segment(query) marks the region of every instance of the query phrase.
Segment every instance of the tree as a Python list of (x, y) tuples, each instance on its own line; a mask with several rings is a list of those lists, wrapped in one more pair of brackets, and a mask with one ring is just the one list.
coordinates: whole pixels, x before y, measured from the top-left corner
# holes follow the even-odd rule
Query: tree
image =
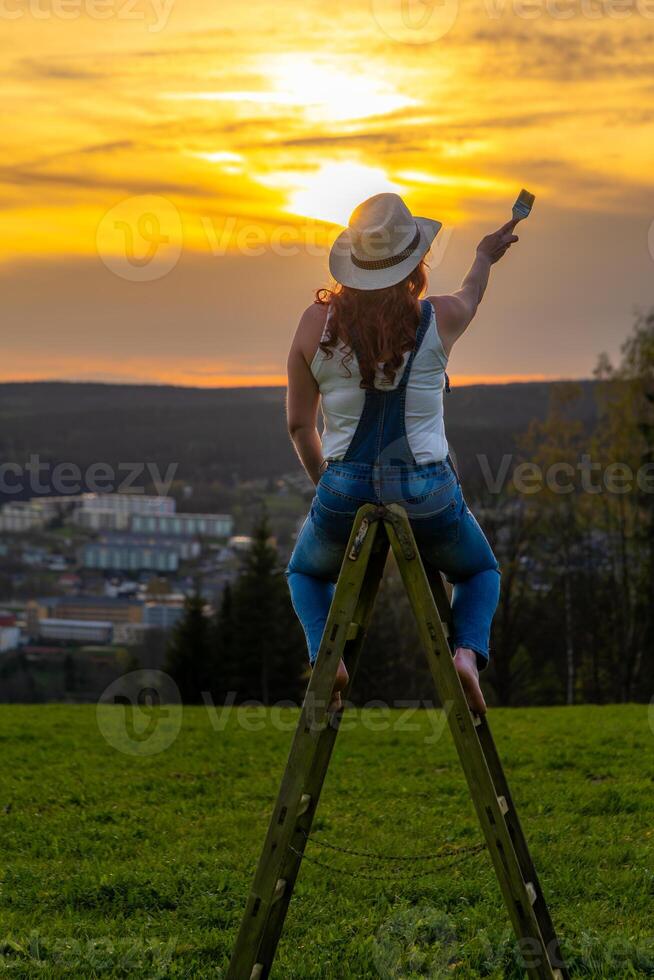
[(503, 706), (526, 702), (528, 690), (538, 685), (540, 672), (538, 659), (530, 633), (533, 622), (542, 621), (540, 605), (543, 599), (534, 580), (534, 547), (539, 517), (538, 510), (528, 505), (524, 499), (506, 491), (491, 498), (483, 509), (475, 509), (497, 557), (501, 572), (501, 587), (498, 607), (493, 621), (490, 663), (483, 681), (492, 687), (499, 704)]
[(211, 676), (211, 664), (214, 648), (212, 641), (211, 621), (205, 610), (204, 599), (197, 590), (185, 600), (184, 613), (173, 629), (168, 647), (165, 669), (175, 681), (179, 689), (182, 702), (188, 704), (196, 704), (203, 703), (202, 694), (210, 690)]
[(576, 643), (579, 610), (574, 593), (577, 559), (584, 530), (578, 498), (572, 476), (576, 471), (586, 436), (581, 422), (571, 416), (570, 409), (581, 395), (580, 386), (566, 383), (554, 386), (551, 394), (549, 414), (545, 420), (532, 422), (522, 442), (522, 448), (528, 452), (530, 460), (540, 466), (545, 479), (535, 502), (540, 512), (540, 536), (533, 542), (540, 545), (534, 556), (545, 580), (541, 584), (546, 588), (551, 585), (546, 602), (561, 598), (561, 634), (565, 656), (565, 700), (568, 705), (575, 703), (578, 662)]
[[(610, 583), (602, 608), (613, 648), (612, 671), (619, 680), (621, 700), (637, 697), (641, 691), (644, 669), (653, 670), (644, 655), (654, 640), (654, 311), (637, 316), (632, 333), (622, 346), (620, 363), (615, 369), (606, 354), (601, 355), (595, 374), (598, 381), (600, 417), (594, 444), (594, 451), (603, 464), (605, 473), (617, 477), (617, 486), (604, 495), (596, 516), (605, 536), (605, 559)], [(621, 479), (631, 475), (630, 481)]]
[[(220, 691), (235, 690), (240, 700), (258, 700), (267, 704), (280, 700), (297, 699), (302, 691), (302, 677), (307, 665), (307, 654), (303, 633), (293, 610), (287, 585), (276, 547), (272, 542), (267, 518), (264, 512), (257, 520), (252, 533), (253, 542), (245, 556), (243, 568), (232, 589), (225, 594), (216, 625), (215, 641), (218, 647), (217, 676), (214, 681)], [(231, 683), (225, 683), (231, 672)]]
[(218, 704), (224, 704), (227, 698), (235, 696), (238, 691), (238, 669), (237, 648), (235, 640), (233, 589), (231, 584), (227, 583), (224, 588), (220, 605), (216, 613), (213, 626), (214, 655), (212, 661), (212, 674), (211, 689), (214, 702)]
[(74, 692), (76, 688), (76, 670), (74, 658), (69, 651), (64, 658), (64, 688), (66, 692)]

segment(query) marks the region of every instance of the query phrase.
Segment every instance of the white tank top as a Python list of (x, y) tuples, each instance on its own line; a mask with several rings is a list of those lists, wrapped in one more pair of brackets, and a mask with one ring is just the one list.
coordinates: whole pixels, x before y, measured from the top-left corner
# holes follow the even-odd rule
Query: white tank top
[[(405, 420), (408, 443), (416, 462), (420, 465), (445, 459), (449, 451), (444, 429), (443, 396), (447, 358), (438, 332), (434, 307), (431, 303), (431, 319), (422, 342), (413, 362), (407, 384), (405, 408)], [(311, 371), (319, 386), (324, 427), (322, 438), (323, 457), (338, 460), (344, 457), (353, 437), (364, 407), (365, 390), (360, 387), (361, 376), (355, 354), (345, 368), (342, 363), (345, 347), (339, 343), (333, 350), (333, 356), (329, 359), (319, 347), (311, 363)], [(396, 372), (393, 385), (381, 384), (384, 379), (383, 370), (378, 367), (374, 387), (392, 390), (399, 382), (410, 353), (406, 351), (402, 365)], [(327, 332), (325, 327), (322, 339), (326, 339)]]

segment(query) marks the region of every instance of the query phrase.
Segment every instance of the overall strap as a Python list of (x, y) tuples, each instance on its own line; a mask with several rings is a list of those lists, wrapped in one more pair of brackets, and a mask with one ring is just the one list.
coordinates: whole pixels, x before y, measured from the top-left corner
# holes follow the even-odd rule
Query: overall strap
[(397, 387), (402, 388), (406, 387), (414, 359), (419, 349), (431, 321), (432, 309), (431, 303), (426, 300), (421, 300), (421, 315), (416, 335), (414, 346), (408, 359), (401, 378)]

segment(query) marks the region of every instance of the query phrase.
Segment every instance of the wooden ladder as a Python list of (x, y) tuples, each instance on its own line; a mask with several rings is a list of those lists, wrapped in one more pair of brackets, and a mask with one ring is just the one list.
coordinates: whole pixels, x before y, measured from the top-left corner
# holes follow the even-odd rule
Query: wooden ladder
[(528, 978), (565, 980), (569, 975), (485, 715), (477, 717), (468, 707), (454, 664), (449, 643), (451, 608), (440, 573), (428, 579), (405, 511), (399, 505), (379, 506), (367, 503), (357, 512), (316, 661), (305, 696), (283, 778), (225, 980), (266, 980), (269, 976), (338, 731), (342, 711), (327, 711), (339, 661), (345, 660), (352, 684), (390, 546), (393, 552), (415, 616), (441, 705), (452, 705), (447, 718), (524, 963)]

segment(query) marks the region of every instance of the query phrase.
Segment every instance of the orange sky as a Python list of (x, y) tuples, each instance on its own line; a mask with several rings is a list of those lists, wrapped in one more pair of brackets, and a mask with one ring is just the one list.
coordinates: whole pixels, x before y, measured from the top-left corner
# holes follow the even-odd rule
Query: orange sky
[(157, 381), (204, 385), (282, 382), (288, 341), (315, 288), (325, 283), (328, 245), (357, 201), (386, 188), (399, 191), (415, 213), (437, 217), (445, 223), (432, 258), (431, 291), (456, 288), (482, 234), (506, 219), (520, 186), (537, 193), (536, 206), (517, 246), (498, 269), (477, 321), (452, 358), (452, 375), (458, 381), (589, 375), (599, 351), (617, 352), (637, 306), (652, 305), (654, 262), (654, 1), (536, 0), (438, 0), (350, 0), (346, 3), (163, 0), (4, 0), (0, 17), (3, 58), (0, 176), (0, 285), (3, 297), (3, 380), (39, 378)]

